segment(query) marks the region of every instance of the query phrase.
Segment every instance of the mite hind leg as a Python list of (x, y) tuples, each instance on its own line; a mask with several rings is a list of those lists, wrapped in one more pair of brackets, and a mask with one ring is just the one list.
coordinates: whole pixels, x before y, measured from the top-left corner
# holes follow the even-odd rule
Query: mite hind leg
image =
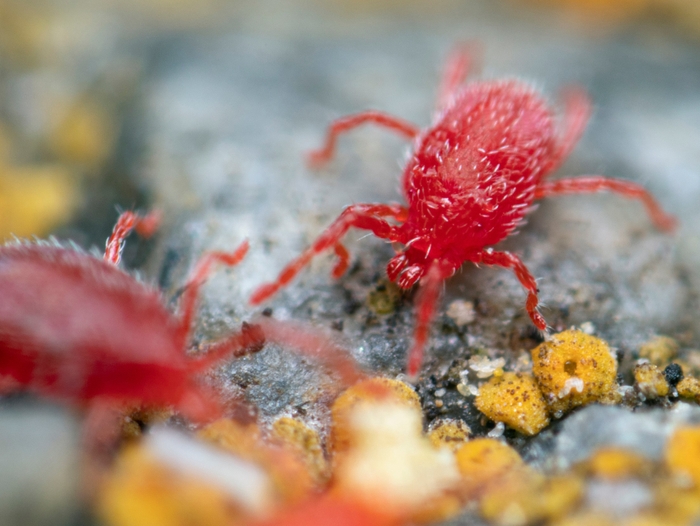
[(555, 152), (553, 154), (551, 166), (546, 170), (550, 173), (556, 171), (571, 153), (583, 134), (590, 117), (591, 111), (591, 103), (587, 94), (582, 88), (576, 87), (570, 87), (563, 92), (563, 99), (565, 106), (564, 119), (562, 129)]
[(458, 89), (468, 76), (471, 70), (475, 69), (475, 63), (478, 62), (475, 58), (481, 54), (480, 46), (474, 43), (464, 43), (453, 48), (449, 55), (441, 77), (436, 104), (437, 111), (442, 111), (451, 103)]
[(178, 333), (178, 340), (184, 349), (189, 339), (198, 299), (201, 287), (214, 269), (215, 264), (222, 264), (230, 267), (238, 264), (245, 256), (249, 248), (248, 242), (244, 241), (232, 252), (213, 251), (205, 253), (198, 262), (189, 277), (184, 289), (180, 303), (180, 315)]
[(604, 191), (614, 192), (631, 199), (637, 199), (642, 202), (656, 227), (663, 231), (672, 231), (677, 225), (676, 219), (665, 212), (653, 196), (639, 184), (633, 182), (601, 176), (579, 176), (581, 177), (568, 178), (551, 181), (545, 181), (539, 184), (535, 192), (535, 200), (553, 196), (582, 193), (592, 193)]
[(328, 130), (325, 141), (324, 146), (317, 150), (314, 150), (308, 153), (307, 158), (308, 164), (313, 167), (319, 167), (328, 162), (334, 154), (338, 137), (342, 134), (351, 130), (364, 124), (371, 123), (385, 128), (411, 140), (418, 136), (420, 129), (416, 126), (399, 118), (378, 111), (370, 110), (364, 112), (343, 117), (333, 121)]
[(347, 267), (349, 258), (348, 252), (341, 243), (341, 239), (351, 227), (368, 230), (378, 237), (392, 241), (400, 241), (400, 236), (397, 227), (386, 221), (383, 217), (389, 217), (400, 222), (406, 221), (407, 209), (400, 205), (386, 205), (358, 204), (347, 207), (335, 221), (318, 237), (314, 243), (282, 270), (276, 281), (258, 287), (249, 300), (252, 305), (260, 304), (290, 282), (315, 256), (328, 249), (333, 248), (339, 260), (333, 270), (333, 277), (339, 277)]

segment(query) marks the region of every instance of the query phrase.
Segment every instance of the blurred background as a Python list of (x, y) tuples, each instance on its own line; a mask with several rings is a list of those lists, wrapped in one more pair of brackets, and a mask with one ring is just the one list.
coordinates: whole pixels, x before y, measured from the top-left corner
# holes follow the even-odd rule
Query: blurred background
[[(696, 308), (700, 279), (700, 2), (694, 0), (61, 0), (0, 0), (0, 239), (58, 236), (86, 247), (102, 247), (120, 209), (158, 207), (167, 215), (159, 250), (153, 258), (140, 240), (129, 240), (125, 260), (127, 267), (147, 266), (149, 278), (172, 293), (193, 255), (210, 246), (231, 247), (245, 237), (282, 247), (271, 260), (250, 258), (250, 264), (233, 295), (240, 300), (308, 241), (298, 231), (315, 232), (351, 201), (395, 201), (404, 144), (375, 130), (348, 138), (333, 169), (313, 175), (303, 166), (303, 152), (318, 145), (326, 125), (332, 118), (371, 107), (392, 113), (426, 127), (430, 122), (437, 81), (445, 56), (455, 41), (478, 41), (483, 47), (482, 74), (487, 77), (514, 75), (532, 82), (554, 102), (565, 85), (579, 84), (591, 93), (596, 113), (580, 146), (563, 171), (570, 174), (600, 173), (642, 181), (681, 221), (680, 233), (671, 241), (657, 235), (651, 246), (632, 240), (622, 256), (611, 231), (623, 224), (622, 237), (646, 220), (638, 207), (623, 211), (614, 197), (566, 218), (571, 229), (547, 226), (546, 213), (534, 221), (532, 236), (548, 232), (562, 250), (580, 250), (591, 256), (590, 269), (631, 258), (636, 246), (646, 251), (642, 263), (673, 259), (644, 293), (648, 303), (641, 306), (623, 294), (614, 307), (630, 325), (608, 332), (615, 345), (633, 347), (660, 327), (682, 340), (687, 347), (700, 348)], [(79, 439), (77, 416), (66, 410), (44, 405), (30, 413), (5, 409), (0, 417), (0, 524), (54, 524), (93, 520), (79, 511), (75, 463)], [(589, 228), (581, 245), (574, 233), (590, 220), (605, 231)], [(515, 282), (503, 295), (520, 307), (519, 287)], [(633, 290), (638, 268), (619, 274)], [(245, 314), (238, 307), (223, 323), (229, 327)], [(551, 215), (566, 204), (541, 206)], [(534, 257), (541, 277), (548, 264)], [(209, 317), (220, 319), (221, 312), (212, 307)], [(571, 322), (591, 320), (589, 311)], [(207, 330), (217, 334), (216, 321)], [(328, 281), (324, 270), (317, 282)]]

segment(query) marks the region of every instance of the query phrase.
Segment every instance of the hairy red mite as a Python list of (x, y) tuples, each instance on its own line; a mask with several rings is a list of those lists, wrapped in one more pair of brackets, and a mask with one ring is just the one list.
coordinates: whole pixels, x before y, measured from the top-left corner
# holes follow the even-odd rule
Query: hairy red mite
[(490, 247), (506, 238), (525, 218), (536, 200), (557, 195), (609, 191), (640, 200), (658, 228), (670, 232), (676, 223), (644, 188), (632, 182), (595, 175), (547, 180), (569, 154), (582, 134), (590, 114), (590, 103), (582, 89), (571, 89), (566, 93), (563, 126), (557, 126), (552, 109), (535, 89), (520, 80), (481, 81), (463, 84), (472, 62), (468, 49), (460, 48), (453, 52), (444, 71), (438, 97), (438, 112), (432, 126), (422, 131), (410, 123), (378, 111), (368, 111), (336, 120), (329, 128), (324, 147), (309, 154), (311, 165), (319, 165), (331, 160), (338, 135), (366, 123), (380, 125), (413, 141), (413, 154), (405, 168), (402, 181), (404, 196), (408, 204), (356, 204), (347, 207), (310, 247), (283, 269), (276, 281), (259, 287), (249, 300), (253, 304), (261, 303), (287, 284), (314, 256), (327, 249), (333, 249), (339, 258), (332, 275), (337, 278), (348, 268), (349, 254), (340, 241), (350, 227), (368, 230), (378, 237), (404, 246), (387, 264), (387, 276), (403, 288), (410, 288), (420, 280), (420, 289), (416, 299), (417, 319), (413, 346), (409, 352), (407, 373), (414, 380), (418, 372), (440, 291), (440, 284), (449, 277), (465, 262), (501, 266), (511, 269), (527, 292), (526, 309), (534, 325), (541, 330), (546, 330), (546, 322), (538, 311), (538, 291), (535, 279), (517, 255)]
[(192, 358), (186, 355), (200, 289), (216, 264), (232, 266), (240, 262), (248, 250), (247, 240), (232, 252), (208, 252), (199, 260), (186, 284), (181, 298), (179, 315), (175, 316), (164, 307), (159, 292), (117, 268), (125, 238), (133, 229), (150, 236), (160, 220), (156, 213), (142, 217), (126, 211), (120, 217), (108, 241), (103, 260), (78, 250), (49, 244), (18, 243), (0, 246), (0, 386), (25, 388), (38, 394), (80, 405), (91, 405), (97, 409), (91, 420), (100, 424), (104, 412), (99, 408), (131, 404), (174, 408), (195, 421), (209, 420), (220, 415), (222, 408), (213, 392), (197, 381), (197, 376), (222, 360), (257, 352), (267, 340), (299, 353), (315, 357), (335, 371), (345, 386), (363, 377), (354, 364), (334, 342), (315, 331), (273, 320), (261, 319), (209, 347), (204, 354)]

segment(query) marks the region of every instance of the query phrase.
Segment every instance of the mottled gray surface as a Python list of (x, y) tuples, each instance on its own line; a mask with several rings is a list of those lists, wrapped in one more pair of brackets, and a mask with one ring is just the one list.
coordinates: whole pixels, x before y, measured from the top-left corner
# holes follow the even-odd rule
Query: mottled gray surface
[(80, 434), (76, 416), (55, 406), (24, 402), (11, 404), (7, 403), (0, 404), (0, 524), (9, 525), (53, 524), (60, 525), (73, 523), (78, 515), (78, 494), (80, 470)]
[[(631, 356), (652, 334), (682, 335), (684, 346), (697, 346), (697, 211), (694, 205), (700, 198), (700, 173), (693, 144), (700, 141), (699, 121), (688, 117), (700, 100), (689, 84), (700, 82), (700, 62), (693, 50), (669, 38), (649, 40), (643, 30), (621, 37), (595, 40), (501, 13), (483, 11), (470, 18), (468, 8), (459, 16), (422, 26), (384, 18), (339, 21), (330, 14), (314, 13), (317, 31), (301, 31), (289, 20), (277, 31), (252, 26), (210, 38), (184, 38), (160, 49), (144, 91), (142, 120), (148, 153), (143, 172), (165, 214), (179, 222), (165, 233), (160, 254), (161, 282), (171, 293), (181, 285), (187, 270), (204, 250), (231, 248), (248, 237), (251, 253), (238, 268), (215, 275), (206, 288), (200, 338), (212, 338), (262, 310), (249, 308), (245, 301), (256, 285), (274, 278), (283, 265), (302, 250), (348, 203), (402, 200), (397, 190), (407, 146), (387, 133), (366, 127), (342, 138), (336, 159), (325, 169), (314, 173), (304, 165), (304, 152), (320, 145), (327, 124), (336, 117), (368, 108), (378, 108), (425, 126), (429, 123), (441, 64), (452, 43), (460, 39), (475, 39), (483, 43), (483, 77), (514, 75), (534, 82), (553, 100), (566, 84), (580, 84), (590, 92), (596, 111), (584, 138), (561, 174), (599, 173), (642, 181), (668, 209), (679, 215), (682, 227), (675, 237), (655, 231), (640, 204), (609, 195), (566, 197), (543, 202), (519, 235), (506, 240), (501, 247), (519, 253), (539, 281), (544, 314), (555, 331), (587, 321), (620, 352)], [(288, 287), (266, 304), (278, 318), (308, 320), (325, 327), (339, 327), (358, 361), (373, 370), (394, 375), (402, 371), (413, 328), (412, 295), (406, 294), (391, 315), (375, 315), (368, 306), (368, 296), (379, 287), (392, 248), (363, 232), (351, 231), (347, 238), (354, 259), (350, 272), (337, 282), (329, 277), (332, 259), (322, 255)], [(538, 339), (524, 310), (524, 292), (508, 270), (466, 267), (447, 283), (445, 296), (437, 318), (424, 371), (444, 378), (453, 359), (465, 359), (475, 352), (509, 358), (533, 347)], [(476, 321), (459, 330), (444, 314), (444, 306), (457, 297), (476, 303)], [(241, 365), (249, 376), (257, 363), (259, 378), (269, 377), (265, 352)], [(248, 394), (269, 415), (285, 405), (251, 390)], [(331, 39), (322, 29), (337, 23), (345, 29)], [(460, 407), (445, 404), (441, 412), (458, 412)], [(238, 366), (227, 369), (236, 378)]]

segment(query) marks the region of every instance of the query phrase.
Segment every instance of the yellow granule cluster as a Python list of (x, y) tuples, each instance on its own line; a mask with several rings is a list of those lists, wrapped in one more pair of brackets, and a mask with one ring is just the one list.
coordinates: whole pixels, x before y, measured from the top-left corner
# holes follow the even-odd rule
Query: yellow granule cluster
[(552, 414), (559, 416), (576, 407), (594, 402), (605, 403), (614, 403), (618, 401), (616, 377), (617, 371), (617, 360), (605, 341), (577, 330), (569, 330), (552, 336), (550, 340), (541, 344), (532, 351), (533, 372)]
[(508, 372), (499, 377), (494, 377), (481, 387), (475, 401), (476, 407), (490, 419), (497, 422), (501, 422), (522, 433), (530, 436), (536, 434), (549, 424), (549, 418), (547, 412), (547, 405), (533, 376), (529, 374)]
[(700, 488), (700, 426), (679, 427), (669, 439), (666, 446), (665, 457), (666, 465), (672, 474), (693, 484), (695, 488)]
[(497, 483), (504, 475), (514, 470), (522, 469), (526, 467), (521, 457), (513, 448), (494, 439), (488, 438), (476, 438), (466, 443), (456, 453), (457, 466), (462, 477), (462, 489), (468, 495), (485, 490), (491, 484)]
[(282, 417), (274, 422), (272, 426), (272, 438), (291, 451), (301, 459), (316, 486), (321, 487), (327, 482), (330, 476), (330, 471), (328, 463), (325, 458), (320, 439), (318, 433), (299, 420), (289, 417)]
[(398, 380), (383, 378), (371, 378), (357, 383), (343, 392), (335, 401), (331, 409), (332, 428), (331, 439), (331, 448), (334, 453), (340, 453), (350, 448), (352, 433), (349, 418), (354, 408), (359, 404), (367, 402), (372, 403), (383, 400), (393, 400), (414, 410), (420, 415), (417, 425), (419, 431), (423, 428), (420, 419), (422, 415), (419, 397), (411, 387), (405, 383)]
[(611, 446), (598, 449), (594, 452), (592, 456), (578, 466), (579, 471), (583, 471), (587, 475), (610, 481), (649, 475), (652, 469), (651, 462), (644, 457), (624, 448)]
[(215, 485), (188, 474), (179, 473), (168, 468), (155, 460), (140, 446), (132, 446), (125, 449), (117, 460), (101, 490), (98, 506), (99, 513), (107, 524), (115, 526), (222, 526), (241, 516), (243, 510), (237, 509), (225, 493)]
[(260, 466), (269, 474), (280, 502), (296, 502), (305, 498), (317, 487), (317, 480), (307, 468), (304, 459), (300, 459), (297, 452), (270, 447), (262, 438), (258, 426), (254, 424), (245, 425), (229, 419), (220, 419), (202, 429), (198, 434), (200, 438), (224, 450), (256, 463)]
[(684, 398), (691, 399), (695, 400), (696, 402), (700, 402), (700, 380), (697, 379), (691, 376), (686, 376), (677, 384), (676, 388), (679, 395)]
[(545, 478), (542, 474), (529, 470), (515, 471), (503, 479), (500, 484), (491, 488), (480, 501), (480, 509), (482, 516), (494, 524), (501, 525), (523, 525), (555, 520), (563, 517), (577, 506), (584, 493), (584, 481), (580, 478), (573, 475), (564, 475)]
[(648, 400), (654, 400), (660, 397), (668, 396), (669, 390), (669, 386), (663, 373), (657, 366), (649, 363), (643, 363), (637, 365), (634, 370), (634, 376), (637, 388), (642, 395)]
[(669, 363), (675, 359), (678, 353), (679, 345), (674, 339), (667, 336), (656, 336), (640, 346), (639, 353), (640, 357), (648, 359), (651, 364), (661, 367)]
[(462, 420), (448, 419), (444, 419), (433, 423), (428, 434), (428, 438), (434, 447), (445, 447), (455, 452), (468, 440), (471, 433), (470, 429)]

